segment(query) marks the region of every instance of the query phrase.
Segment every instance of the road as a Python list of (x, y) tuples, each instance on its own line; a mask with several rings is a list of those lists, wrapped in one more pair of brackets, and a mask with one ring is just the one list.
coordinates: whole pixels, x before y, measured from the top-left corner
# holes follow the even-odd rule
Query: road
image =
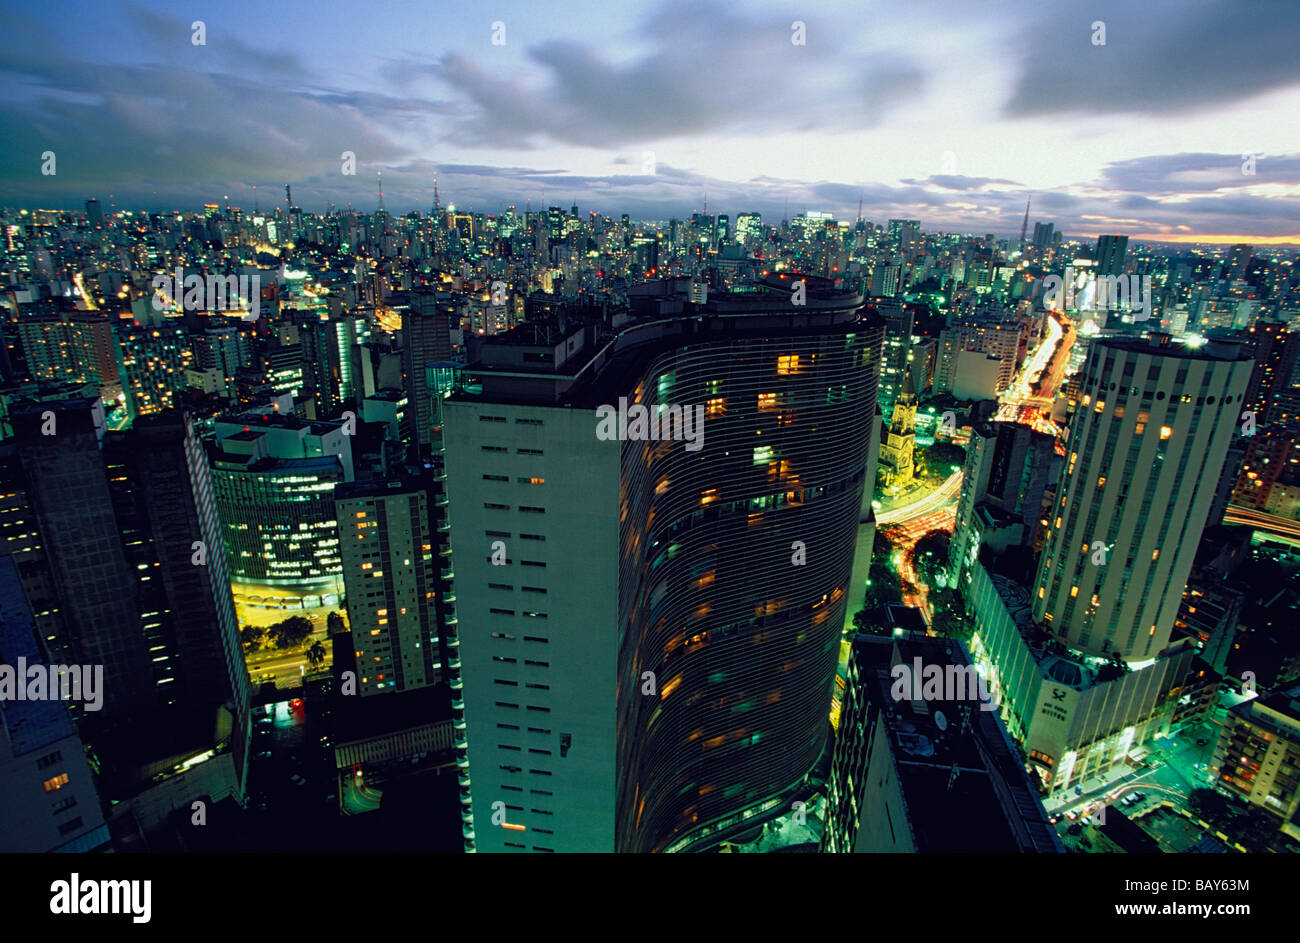
[[(303, 650), (294, 650), (286, 652), (274, 651), (265, 655), (261, 652), (244, 656), (250, 677), (257, 685), (268, 680), (274, 681), (277, 687), (284, 689), (301, 687), (304, 672), (318, 670), (310, 665)], [(327, 659), (322, 668), (331, 663)], [(319, 639), (326, 641), (322, 634)], [(314, 640), (319, 636), (312, 636)]]
[(79, 272), (74, 275), (73, 282), (79, 294), (77, 301), (78, 308), (88, 311), (94, 311), (98, 310), (92, 295), (86, 288), (84, 284), (82, 273)]
[(363, 814), (381, 808), (382, 791), (369, 786), (364, 778), (364, 772), (359, 766), (355, 768), (341, 771), (340, 776), (342, 795), (342, 809), (344, 814), (351, 815)]
[(1049, 391), (1049, 395), (1043, 395), (1039, 388), (1045, 372), (1050, 367), (1064, 337), (1063, 325), (1053, 316), (1049, 316), (1046, 325), (1046, 334), (1043, 341), (1026, 360), (1010, 385), (999, 397), (1000, 406), (995, 416), (996, 421), (1018, 422), (1032, 427), (1041, 433), (1057, 437), (1060, 431), (1056, 424), (1043, 417), (1042, 411), (1051, 406), (1055, 390)]
[(1300, 522), (1266, 513), (1233, 506), (1229, 506), (1224, 514), (1223, 523), (1250, 526), (1255, 529), (1280, 537), (1300, 541)]
[[(916, 570), (914, 557), (917, 543), (925, 534), (935, 530), (940, 530), (951, 533), (955, 525), (955, 510), (947, 507), (891, 528), (891, 540), (898, 555), (898, 569), (902, 586), (904, 605), (919, 608), (928, 627), (932, 625), (933, 612), (929, 602), (929, 587)], [(909, 585), (915, 588), (915, 593), (908, 590)]]
[(1125, 768), (1121, 774), (1105, 782), (1088, 780), (1081, 796), (1071, 791), (1065, 795), (1056, 795), (1044, 800), (1044, 805), (1050, 814), (1062, 814), (1058, 828), (1063, 829), (1070, 824), (1063, 814), (1071, 810), (1092, 810), (1100, 799), (1110, 803), (1119, 803), (1126, 794), (1136, 791), (1144, 793), (1145, 799), (1128, 807), (1119, 804), (1127, 816), (1132, 817), (1166, 800), (1185, 810), (1187, 798), (1195, 788), (1209, 788), (1211, 772), (1207, 768), (1213, 757), (1218, 730), (1211, 726), (1200, 725), (1181, 731), (1170, 738), (1156, 738), (1146, 744), (1150, 749), (1145, 766)]
[(877, 514), (877, 524), (881, 527), (899, 524), (932, 514), (947, 507), (960, 495), (962, 472), (956, 472), (951, 475), (936, 489), (923, 497), (907, 504)]

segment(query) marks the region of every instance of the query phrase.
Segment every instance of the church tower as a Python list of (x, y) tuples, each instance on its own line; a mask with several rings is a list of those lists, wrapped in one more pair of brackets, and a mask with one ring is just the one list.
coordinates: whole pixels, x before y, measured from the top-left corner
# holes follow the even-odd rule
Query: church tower
[(913, 466), (917, 401), (910, 365), (905, 372), (902, 389), (894, 405), (891, 422), (881, 449), (880, 461), (885, 474), (885, 486), (891, 488), (904, 487), (912, 481), (914, 473)]

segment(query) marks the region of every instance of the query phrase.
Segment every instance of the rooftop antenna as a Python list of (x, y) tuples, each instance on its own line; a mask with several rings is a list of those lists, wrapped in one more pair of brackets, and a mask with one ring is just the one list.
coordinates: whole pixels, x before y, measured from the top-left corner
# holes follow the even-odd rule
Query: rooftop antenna
[(1030, 197), (1027, 197), (1026, 208), (1021, 230), (1020, 235), (1020, 242), (1023, 244), (1026, 237), (1030, 208)]
[(857, 222), (860, 223), (862, 219), (862, 212), (863, 200), (861, 194), (860, 195), (857, 216)]
[(435, 173), (434, 180), (434, 202), (433, 213), (435, 217), (439, 217), (441, 214), (441, 206), (438, 185), (437, 176)]
[(382, 186), (382, 172), (377, 170), (378, 189), (379, 195), (378, 212), (382, 213), (386, 212), (384, 202)]

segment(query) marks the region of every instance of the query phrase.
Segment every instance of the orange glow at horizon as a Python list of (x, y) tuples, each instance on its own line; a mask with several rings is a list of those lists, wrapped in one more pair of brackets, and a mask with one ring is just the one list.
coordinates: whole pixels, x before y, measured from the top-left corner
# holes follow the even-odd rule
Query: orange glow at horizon
[[(1223, 245), (1248, 244), (1254, 247), (1263, 246), (1300, 246), (1300, 234), (1281, 236), (1270, 236), (1221, 234), (1205, 235), (1170, 234), (1129, 234), (1130, 241), (1160, 242), (1174, 244), (1190, 244)], [(1095, 238), (1101, 234), (1090, 234), (1089, 238)]]

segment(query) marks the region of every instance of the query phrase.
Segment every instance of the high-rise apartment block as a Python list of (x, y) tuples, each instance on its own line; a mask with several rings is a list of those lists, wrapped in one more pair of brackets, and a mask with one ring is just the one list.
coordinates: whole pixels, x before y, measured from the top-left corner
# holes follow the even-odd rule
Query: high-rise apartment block
[(439, 679), (441, 655), (435, 598), (438, 588), (436, 568), (441, 561), (434, 551), (432, 495), (418, 480), (392, 480), (339, 485), (335, 492), (343, 576), (347, 596), (349, 621), (357, 653), (358, 691), (362, 696), (411, 690), (435, 684)]
[(1244, 399), (1252, 364), (1240, 345), (1218, 340), (1196, 347), (1175, 343), (1169, 335), (1155, 334), (1146, 340), (1108, 340), (1093, 344), (1085, 367), (1081, 405), (1071, 424), (1066, 467), (1052, 514), (1051, 532), (1035, 581), (1034, 614), (1068, 645), (1086, 652), (1146, 662), (1166, 646)]

